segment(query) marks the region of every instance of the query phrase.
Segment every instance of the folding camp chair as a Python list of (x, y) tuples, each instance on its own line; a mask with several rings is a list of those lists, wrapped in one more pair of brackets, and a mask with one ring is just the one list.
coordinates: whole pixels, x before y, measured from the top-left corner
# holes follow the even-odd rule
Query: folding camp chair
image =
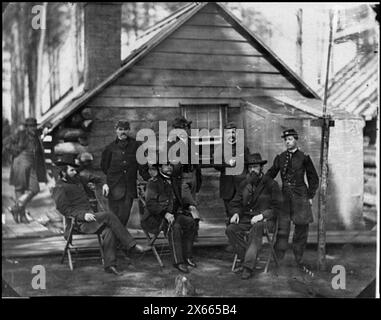
[[(67, 254), (70, 270), (74, 271), (73, 270), (73, 265), (72, 252), (79, 253), (79, 247), (75, 247), (73, 244), (74, 240), (74, 235), (90, 235), (87, 233), (83, 233), (78, 229), (75, 217), (64, 217), (64, 227), (69, 229), (66, 239), (66, 243), (63, 254), (61, 259), (61, 263), (64, 263)], [(102, 265), (104, 265), (104, 258), (103, 245), (101, 237), (101, 234), (104, 228), (100, 228), (94, 235), (96, 235), (98, 240), (99, 248), (101, 259)], [(84, 247), (86, 248), (81, 247), (81, 249), (89, 249), (89, 247)]]
[[(264, 232), (263, 236), (269, 245), (270, 250), (268, 254), (266, 264), (264, 269), (264, 273), (267, 273), (268, 271), (271, 260), (271, 257), (273, 257), (275, 263), (278, 268), (279, 264), (275, 251), (274, 246), (276, 241), (278, 230), (278, 219), (275, 219), (274, 228), (274, 230), (271, 234), (268, 227), (267, 220), (264, 221), (264, 228), (263, 232)], [(232, 269), (230, 269), (234, 272), (236, 268), (236, 265), (238, 261), (238, 256), (236, 253), (233, 260)], [(249, 230), (245, 235), (246, 241), (248, 241), (248, 237), (250, 232)]]
[[(163, 227), (164, 219), (163, 219), (159, 227), (158, 232), (154, 233), (152, 233), (149, 231), (145, 229), (143, 225), (141, 225), (141, 227), (147, 239), (148, 245), (151, 249), (155, 257), (161, 268), (165, 266), (164, 265), (158, 253), (155, 245), (154, 244), (161, 232)], [(142, 217), (143, 216), (146, 205), (145, 198), (145, 192), (146, 182), (140, 182), (138, 185), (138, 204), (140, 217)]]

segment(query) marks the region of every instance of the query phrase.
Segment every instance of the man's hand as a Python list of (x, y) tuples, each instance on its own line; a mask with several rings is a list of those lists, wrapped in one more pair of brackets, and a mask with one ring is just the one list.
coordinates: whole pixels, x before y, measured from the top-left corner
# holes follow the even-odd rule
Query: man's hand
[(239, 215), (240, 214), (236, 213), (231, 217), (230, 222), (232, 224), (238, 224), (239, 222)]
[(253, 216), (252, 220), (251, 218), (251, 223), (252, 225), (258, 222), (263, 220), (264, 217), (263, 214), (258, 214), (260, 215)]
[(309, 202), (311, 206), (312, 204), (312, 199), (309, 199)]
[(230, 159), (229, 161), (229, 165), (232, 167), (236, 165), (236, 160), (234, 159)]
[(102, 188), (102, 192), (103, 196), (107, 197), (109, 193), (109, 186), (106, 184), (104, 184)]
[(175, 219), (174, 220), (174, 215), (170, 213), (167, 212), (165, 215), (165, 219), (167, 220), (169, 224), (172, 224), (173, 223)]
[(84, 217), (85, 221), (89, 222), (96, 221), (96, 218), (94, 214), (92, 213), (86, 213)]

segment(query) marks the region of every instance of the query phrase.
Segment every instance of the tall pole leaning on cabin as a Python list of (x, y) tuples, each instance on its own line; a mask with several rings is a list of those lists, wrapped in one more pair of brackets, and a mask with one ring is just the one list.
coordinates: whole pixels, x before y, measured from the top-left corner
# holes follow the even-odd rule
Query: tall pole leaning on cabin
[(321, 182), (319, 195), (318, 212), (318, 261), (317, 265), (318, 269), (324, 271), (326, 268), (326, 227), (327, 205), (328, 168), (328, 153), (329, 145), (330, 127), (335, 123), (331, 120), (331, 116), (327, 112), (328, 91), (331, 56), (333, 41), (333, 24), (335, 13), (334, 9), (329, 11), (329, 37), (328, 52), (325, 85), (323, 105), (323, 112), (321, 124), (322, 128), (321, 151), (320, 163), (321, 171)]

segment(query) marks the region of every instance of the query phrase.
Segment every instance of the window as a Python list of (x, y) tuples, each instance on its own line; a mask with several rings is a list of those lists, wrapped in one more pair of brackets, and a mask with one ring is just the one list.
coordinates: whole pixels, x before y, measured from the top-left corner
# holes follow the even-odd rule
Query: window
[[(208, 135), (202, 132), (197, 136), (191, 136), (191, 139), (194, 139), (196, 145), (210, 145), (210, 158), (214, 158), (213, 156), (214, 145), (222, 144), (223, 138), (223, 129), (225, 122), (227, 109), (228, 105), (207, 104), (197, 105), (184, 105), (180, 104), (181, 110), (183, 116), (192, 121), (192, 129), (207, 129), (209, 133), (214, 129), (218, 129), (219, 134), (214, 136)], [(206, 158), (201, 155), (201, 159)]]

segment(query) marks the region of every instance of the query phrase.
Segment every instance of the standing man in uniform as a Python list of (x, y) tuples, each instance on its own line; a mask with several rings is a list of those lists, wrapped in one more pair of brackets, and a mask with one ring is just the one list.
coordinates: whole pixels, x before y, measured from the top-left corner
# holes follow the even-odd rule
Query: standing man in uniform
[[(294, 223), (295, 227), (293, 239), (293, 253), (298, 267), (303, 268), (304, 265), (302, 261), (304, 251), (308, 237), (309, 225), (313, 220), (311, 205), (319, 184), (319, 178), (310, 156), (301, 151), (297, 146), (298, 134), (294, 129), (289, 129), (284, 131), (282, 137), (285, 141), (286, 151), (275, 157), (273, 165), (266, 174), (274, 179), (280, 171), (281, 176), (283, 196), (284, 201), (283, 206), (284, 214), (280, 215), (278, 236), (275, 246), (278, 258), (283, 259), (288, 246), (288, 240), (290, 231), (291, 221)], [(305, 175), (307, 179), (308, 187), (305, 182)]]
[[(226, 167), (222, 165), (215, 165), (214, 168), (220, 172), (219, 187), (219, 194), (224, 203), (226, 218), (226, 223), (228, 226), (231, 216), (229, 209), (229, 204), (236, 194), (238, 190), (240, 183), (245, 179), (247, 172), (247, 166), (245, 161), (245, 165), (242, 174), (238, 175), (226, 175)], [(236, 130), (237, 128), (234, 122), (230, 122), (225, 125), (225, 130), (226, 140), (230, 145), (232, 149), (232, 156), (235, 157), (242, 156), (246, 160), (249, 153), (249, 149), (245, 146), (244, 153), (245, 154), (239, 155), (236, 154), (236, 148), (237, 144), (236, 139)], [(227, 164), (233, 167), (235, 164), (234, 160), (224, 159)]]
[(131, 208), (133, 203), (133, 199), (137, 197), (137, 187), (136, 183), (138, 170), (144, 180), (148, 180), (150, 176), (148, 172), (148, 166), (139, 165), (136, 159), (136, 152), (140, 144), (133, 138), (129, 136), (130, 126), (129, 121), (119, 120), (116, 125), (116, 140), (109, 144), (102, 153), (101, 162), (101, 170), (105, 173), (107, 182), (103, 187), (103, 194), (108, 197), (110, 209), (120, 220), (125, 227), (129, 219)]
[(186, 146), (187, 152), (187, 163), (179, 163), (174, 165), (173, 172), (173, 176), (174, 182), (180, 186), (183, 204), (189, 209), (196, 222), (197, 233), (198, 233), (200, 216), (197, 208), (196, 195), (199, 191), (201, 187), (202, 178), (201, 173), (201, 169), (199, 164), (192, 164), (192, 151), (197, 149), (191, 145), (195, 143), (190, 138), (191, 121), (188, 121), (185, 117), (175, 118), (172, 125), (174, 129), (182, 129), (186, 131), (186, 136), (179, 136), (173, 141), (169, 141), (168, 146), (168, 150), (176, 143), (182, 143)]
[(197, 267), (192, 258), (192, 253), (193, 245), (196, 229), (196, 222), (185, 207), (182, 200), (181, 189), (172, 176), (173, 172), (173, 165), (169, 163), (156, 165), (159, 173), (148, 181), (145, 198), (146, 202), (146, 206), (144, 214), (141, 220), (142, 227), (149, 232), (156, 234), (161, 231), (160, 226), (167, 236), (173, 259), (174, 265), (178, 270), (184, 273), (189, 273), (188, 266)]
[[(29, 223), (25, 210), (28, 203), (32, 200), (34, 196), (40, 192), (39, 182), (47, 182), (46, 168), (45, 164), (44, 149), (42, 145), (42, 141), (37, 130), (37, 122), (35, 118), (27, 118), (22, 129), (11, 136), (2, 152), (9, 152), (12, 156), (12, 162), (10, 176), (10, 182), (15, 188), (16, 204), (8, 208), (11, 213), (16, 223)], [(45, 130), (43, 135), (47, 133)]]

